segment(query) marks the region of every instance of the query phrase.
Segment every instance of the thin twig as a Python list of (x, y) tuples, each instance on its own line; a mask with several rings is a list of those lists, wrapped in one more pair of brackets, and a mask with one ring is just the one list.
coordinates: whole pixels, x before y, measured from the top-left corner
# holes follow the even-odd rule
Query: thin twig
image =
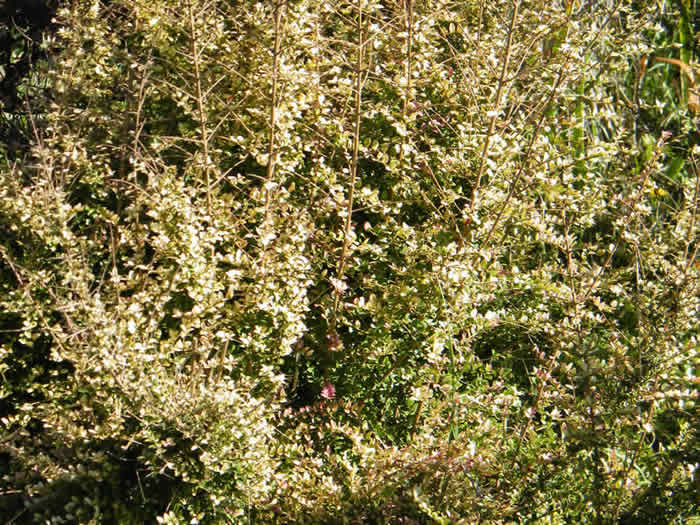
[(512, 182), (508, 193), (492, 225), (483, 242), (484, 245), (487, 245), (493, 233), (499, 224), (502, 216), (508, 204), (513, 196), (527, 164), (533, 147), (535, 142), (538, 137), (546, 117), (546, 111), (552, 102), (557, 91), (564, 77), (564, 72), (568, 63), (568, 59), (561, 67), (558, 77), (547, 101), (542, 110), (540, 117), (527, 148), (526, 152), (518, 170)]
[(196, 99), (199, 115), (202, 150), (205, 166), (204, 166), (206, 186), (206, 191), (207, 213), (211, 218), (211, 194), (210, 173), (209, 142), (207, 128), (207, 118), (204, 105), (204, 98), (202, 90), (201, 66), (200, 62), (201, 56), (198, 47), (198, 38), (197, 29), (195, 23), (194, 14), (191, 0), (188, 4), (189, 19), (191, 35), (192, 58), (194, 69), (195, 79), (195, 83), (197, 95)]
[[(413, 0), (404, 0), (405, 9), (404, 24), (407, 35), (407, 49), (406, 60), (404, 68), (404, 75), (406, 79), (406, 88), (404, 93), (402, 111), (402, 120), (405, 127), (408, 125), (407, 119), (408, 107), (409, 102), (412, 97), (412, 56), (413, 34)], [(407, 140), (407, 134), (405, 129), (401, 139), (401, 149), (399, 153), (399, 161), (403, 166)]]
[[(362, 68), (364, 60), (363, 8), (362, 0), (358, 0), (358, 14), (356, 26), (359, 40), (357, 46), (355, 77), (355, 115), (352, 156), (351, 165), (351, 176), (349, 192), (347, 201), (346, 216), (342, 249), (338, 265), (337, 274), (337, 279), (341, 280), (344, 274), (346, 262), (350, 241), (351, 221), (358, 166), (361, 114), (362, 92)], [(336, 311), (339, 300), (339, 290), (336, 294)]]
[(276, 136), (277, 106), (279, 66), (278, 68), (280, 50), (281, 36), (282, 2), (275, 3), (274, 25), (275, 37), (273, 55), (272, 78), (272, 90), (269, 121), (270, 132), (268, 146), (267, 180), (265, 190), (265, 208), (264, 223), (267, 227), (269, 221), (270, 208), (272, 185), (275, 174), (276, 152)]
[(488, 131), (482, 151), (476, 182), (472, 192), (472, 198), (470, 208), (473, 209), (474, 207), (484, 170), (489, 151), (490, 142), (495, 130), (496, 123), (506, 82), (506, 78), (509, 64), (515, 25), (520, 5), (520, 0), (516, 0), (514, 5), (511, 19), (509, 27), (504, 59), (499, 80), (494, 104), (493, 113), (491, 117)]

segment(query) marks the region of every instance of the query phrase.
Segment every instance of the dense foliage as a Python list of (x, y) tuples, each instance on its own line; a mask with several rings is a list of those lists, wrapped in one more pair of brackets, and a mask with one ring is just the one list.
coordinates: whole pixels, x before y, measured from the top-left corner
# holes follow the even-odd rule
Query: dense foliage
[(23, 133), (0, 133), (0, 514), (12, 523), (636, 523), (698, 523), (698, 339), (700, 328), (698, 237), (700, 139), (694, 1), (392, 0), (245, 2), (238, 0), (94, 0), (63, 2), (51, 24), (16, 14), (8, 21), (4, 73), (22, 70), (4, 84), (3, 118)]

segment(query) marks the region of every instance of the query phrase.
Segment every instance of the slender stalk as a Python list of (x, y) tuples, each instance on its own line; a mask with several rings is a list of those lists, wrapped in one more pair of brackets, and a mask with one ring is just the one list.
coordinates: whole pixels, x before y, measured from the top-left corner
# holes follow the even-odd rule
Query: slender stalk
[(544, 390), (558, 356), (556, 352), (550, 358), (545, 372), (541, 376), (536, 397), (534, 404), (530, 407), (530, 411), (528, 417), (519, 434), (512, 460), (510, 464), (510, 468), (505, 472), (511, 472), (518, 460), (519, 453), (522, 447), (526, 434), (529, 429), (535, 414), (539, 409), (540, 404)]
[[(362, 70), (364, 59), (363, 9), (363, 5), (362, 0), (358, 0), (358, 6), (357, 29), (358, 39), (355, 74), (355, 115), (351, 169), (351, 176), (349, 192), (348, 196), (342, 250), (338, 265), (337, 274), (337, 279), (341, 280), (344, 274), (350, 241), (351, 221), (358, 166), (360, 131), (361, 118), (362, 86)], [(336, 310), (339, 296), (339, 292), (336, 295)]]
[(694, 197), (690, 204), (692, 211), (690, 224), (688, 230), (688, 238), (683, 257), (686, 262), (685, 274), (687, 275), (689, 269), (696, 259), (698, 247), (696, 246), (691, 256), (689, 258), (689, 252), (692, 244), (693, 244), (698, 205), (698, 197), (700, 194), (700, 172), (698, 171), (696, 157), (691, 153), (690, 158), (691, 160), (690, 165), (695, 175), (696, 181), (694, 193)]
[(477, 37), (477, 43), (480, 44), (481, 40), (482, 27), (483, 23), (483, 18), (484, 6), (485, 0), (481, 0), (479, 10), (478, 22)]
[[(622, 484), (623, 490), (627, 483), (631, 471), (634, 466), (641, 451), (643, 445), (649, 434), (644, 430), (640, 435), (629, 462), (624, 471), (622, 477)], [(621, 493), (615, 504), (614, 517), (613, 523), (617, 522), (623, 499), (623, 495)], [(655, 406), (655, 402), (653, 399), (649, 407), (646, 424), (650, 424), (652, 420)]]
[(520, 0), (516, 0), (514, 6), (509, 27), (505, 51), (505, 55), (498, 83), (494, 106), (480, 160), (476, 183), (473, 190), (470, 208), (473, 209), (478, 191), (480, 187), (482, 177), (489, 151), (490, 143), (492, 137), (495, 131), (496, 122), (502, 98), (506, 83), (506, 79), (512, 47), (512, 42), (515, 25), (520, 5)]
[(265, 217), (264, 221), (267, 226), (269, 220), (271, 196), (271, 185), (275, 175), (276, 159), (276, 135), (277, 113), (277, 103), (279, 78), (279, 59), (281, 38), (282, 2), (275, 3), (274, 26), (275, 37), (273, 55), (272, 84), (271, 104), (270, 109), (269, 122), (270, 132), (268, 146), (268, 159), (266, 179), (265, 198)]
[[(412, 56), (413, 34), (413, 0), (405, 0), (405, 9), (404, 24), (407, 35), (407, 49), (406, 60), (404, 68), (404, 75), (406, 79), (406, 88), (404, 94), (402, 113), (402, 121), (407, 128), (408, 105), (412, 95)], [(399, 160), (403, 165), (407, 140), (405, 133), (402, 137), (401, 149), (399, 155)]]
[(414, 418), (413, 424), (411, 432), (413, 434), (415, 434), (418, 427), (419, 421), (420, 423), (420, 418), (423, 408), (424, 404), (424, 400), (421, 400), (418, 405)]
[(577, 288), (573, 270), (572, 249), (569, 236), (571, 227), (569, 220), (569, 218), (566, 213), (566, 208), (562, 211), (564, 226), (564, 238), (567, 261), (567, 269), (571, 298), (572, 303), (574, 307), (574, 314), (576, 319), (579, 320), (579, 308)]
[[(315, 119), (317, 123), (320, 120), (322, 112), (321, 105), (321, 69), (320, 65), (321, 57), (321, 14), (319, 13), (315, 21), (314, 41), (315, 45), (314, 64), (314, 73), (315, 77), (314, 92), (314, 103)], [(320, 128), (316, 128), (314, 135), (315, 148), (312, 157), (312, 175), (314, 181), (318, 181), (320, 172), (320, 160), (322, 156), (322, 143), (324, 138)], [(309, 204), (311, 208), (317, 197), (317, 191), (313, 191), (309, 193)]]
[[(449, 368), (451, 388), (450, 389), (450, 397), (449, 430), (446, 459), (450, 462), (452, 455), (453, 443), (457, 436), (457, 426), (455, 422), (457, 411), (457, 373), (454, 348), (454, 339), (450, 336), (449, 347)], [(448, 469), (443, 476), (438, 502), (441, 507), (444, 500), (451, 477), (451, 473)], [(440, 281), (438, 279), (437, 283), (443, 305), (449, 312), (453, 310), (452, 305), (450, 305), (446, 298)]]
[[(581, 300), (582, 305), (587, 300), (596, 288), (604, 273), (609, 267), (616, 252), (619, 247), (622, 240), (622, 234), (635, 218), (637, 218), (637, 214), (633, 213), (629, 213), (623, 224), (617, 239), (610, 250), (606, 259), (598, 271)], [(644, 188), (653, 170), (656, 166), (658, 159), (662, 152), (662, 148), (665, 142), (666, 138), (663, 134), (657, 143), (654, 156), (643, 172), (641, 178), (638, 191), (629, 202), (629, 209), (633, 211), (637, 204), (644, 194)]]
[(200, 51), (197, 44), (199, 40), (195, 23), (195, 17), (192, 2), (188, 2), (188, 10), (191, 34), (191, 48), (195, 79), (196, 97), (200, 128), (202, 148), (202, 153), (204, 157), (204, 169), (206, 185), (206, 191), (207, 213), (211, 218), (211, 188), (210, 173), (209, 140), (207, 126), (207, 119), (204, 102), (204, 97), (202, 89), (201, 66), (201, 60)]
[(516, 189), (527, 165), (535, 142), (543, 126), (547, 111), (555, 97), (556, 93), (564, 78), (568, 59), (560, 69), (558, 77), (547, 101), (544, 105), (538, 122), (528, 145), (525, 155), (515, 176), (509, 188), (509, 192), (501, 206), (492, 225), (483, 242), (483, 245), (487, 245), (494, 232), (498, 226), (508, 204), (513, 197)]

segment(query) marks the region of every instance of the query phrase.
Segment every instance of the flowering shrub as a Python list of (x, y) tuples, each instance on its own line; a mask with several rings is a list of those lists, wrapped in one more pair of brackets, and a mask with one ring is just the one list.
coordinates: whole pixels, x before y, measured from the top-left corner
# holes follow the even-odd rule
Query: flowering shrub
[[(0, 172), (0, 420), (3, 488), (0, 509), (15, 522), (100, 523), (498, 523), (691, 523), (699, 517), (697, 506), (698, 221), (698, 107), (691, 2), (393, 1), (246, 3), (220, 0), (69, 2), (57, 11), (57, 32), (43, 37), (50, 60), (39, 66), (47, 91), (35, 94), (25, 118), (32, 135), (24, 157), (7, 149)], [(34, 93), (31, 75), (17, 89)]]

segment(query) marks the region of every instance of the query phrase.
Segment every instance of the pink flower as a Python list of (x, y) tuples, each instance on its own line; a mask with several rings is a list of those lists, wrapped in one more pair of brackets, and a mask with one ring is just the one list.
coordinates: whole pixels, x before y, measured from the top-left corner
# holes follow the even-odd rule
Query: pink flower
[(323, 387), (321, 391), (321, 396), (326, 399), (331, 399), (335, 398), (336, 392), (335, 386), (331, 383), (330, 382), (326, 382)]

